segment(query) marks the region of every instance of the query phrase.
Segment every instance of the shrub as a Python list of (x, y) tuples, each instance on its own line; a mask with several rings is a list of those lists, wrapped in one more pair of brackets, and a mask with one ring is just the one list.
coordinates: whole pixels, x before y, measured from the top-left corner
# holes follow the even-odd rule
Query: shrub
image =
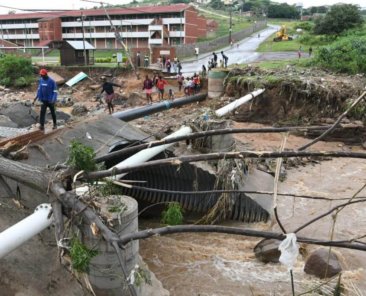
[(67, 162), (70, 165), (75, 169), (78, 170), (83, 170), (87, 172), (94, 171), (96, 168), (95, 157), (95, 153), (93, 148), (86, 146), (79, 142), (75, 140), (72, 140), (71, 142), (69, 158)]
[(296, 23), (295, 27), (301, 29), (305, 31), (312, 31), (312, 30), (314, 26), (315, 25), (311, 22), (300, 22)]
[(13, 85), (21, 87), (27, 86), (31, 84), (32, 80), (33, 73), (33, 69), (31, 59), (20, 56), (12, 55), (4, 55), (0, 60), (0, 78), (1, 76), (0, 83), (6, 86), (11, 86)]
[(168, 206), (167, 210), (163, 211), (162, 216), (162, 223), (164, 224), (173, 225), (177, 225), (182, 224), (183, 220), (183, 215), (181, 207), (179, 203), (170, 203)]
[(24, 76), (17, 78), (14, 83), (14, 86), (19, 87), (25, 87), (30, 85), (34, 80), (32, 76), (26, 77), (22, 77)]
[(345, 38), (336, 42), (330, 46), (320, 48), (317, 55), (314, 61), (315, 64), (335, 71), (353, 74), (360, 73), (366, 73), (366, 38), (348, 37), (350, 38)]
[(89, 249), (76, 238), (73, 238), (71, 242), (70, 255), (72, 263), (72, 267), (76, 270), (80, 272), (87, 272), (89, 268), (89, 266), (91, 259), (97, 255), (99, 253), (95, 250), (91, 250)]

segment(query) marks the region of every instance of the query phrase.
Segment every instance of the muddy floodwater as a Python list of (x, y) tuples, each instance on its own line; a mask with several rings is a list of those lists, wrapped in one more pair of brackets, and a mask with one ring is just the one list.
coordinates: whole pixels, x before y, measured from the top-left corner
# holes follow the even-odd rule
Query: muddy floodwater
[[(260, 239), (221, 234), (202, 234), (186, 233), (152, 238), (140, 242), (140, 251), (144, 259), (166, 289), (174, 296), (215, 295), (291, 295), (290, 277), (286, 267), (276, 264), (264, 264), (255, 259), (253, 248)], [(303, 194), (328, 197), (332, 199), (343, 198), (349, 198), (366, 183), (366, 160), (335, 158), (289, 170), (285, 181), (279, 184), (279, 192)], [(332, 201), (301, 199), (281, 195), (278, 199), (279, 214), (287, 232), (291, 232), (298, 226), (327, 211), (336, 205), (345, 201)], [(366, 291), (366, 253), (359, 251), (333, 248), (341, 260), (344, 270), (342, 277), (345, 288), (345, 295), (364, 295)], [(336, 219), (333, 235), (333, 240), (347, 240), (365, 235), (366, 223), (366, 204), (359, 203), (346, 208), (339, 213)], [(294, 277), (296, 294), (311, 290), (321, 283), (321, 281), (303, 272), (304, 262), (304, 257), (300, 255), (294, 270)], [(332, 216), (328, 216), (304, 229), (299, 235), (326, 240), (331, 239), (333, 222)], [(272, 227), (270, 223), (245, 224), (236, 222), (227, 224), (238, 227), (279, 231), (276, 225)], [(148, 222), (148, 226), (142, 223), (141, 227), (158, 227), (158, 223)], [(310, 252), (318, 246), (306, 245), (306, 252)], [(366, 189), (358, 194), (366, 198)], [(311, 295), (320, 295), (315, 292)]]

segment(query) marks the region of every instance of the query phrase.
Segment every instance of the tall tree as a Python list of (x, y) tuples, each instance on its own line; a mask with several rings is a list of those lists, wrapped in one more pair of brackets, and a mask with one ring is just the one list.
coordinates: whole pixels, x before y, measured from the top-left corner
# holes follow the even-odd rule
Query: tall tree
[(317, 34), (335, 35), (337, 36), (344, 31), (350, 29), (360, 26), (363, 22), (361, 12), (358, 6), (350, 4), (341, 4), (332, 6), (329, 12), (322, 18), (316, 20), (314, 29), (314, 33)]

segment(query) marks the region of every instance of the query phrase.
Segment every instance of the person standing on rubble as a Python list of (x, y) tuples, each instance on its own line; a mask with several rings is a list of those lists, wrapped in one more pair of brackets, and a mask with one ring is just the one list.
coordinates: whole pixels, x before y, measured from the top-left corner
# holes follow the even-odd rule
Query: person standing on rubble
[(105, 100), (107, 104), (109, 112), (109, 114), (112, 114), (114, 111), (113, 98), (114, 100), (115, 95), (114, 91), (113, 86), (119, 87), (121, 88), (122, 86), (118, 84), (116, 84), (112, 82), (108, 82), (106, 77), (102, 75), (101, 80), (103, 81), (102, 90), (100, 94), (104, 94), (102, 93), (105, 92)]
[(146, 96), (148, 103), (148, 104), (152, 104), (152, 97), (153, 81), (150, 79), (149, 78), (147, 74), (146, 76), (143, 85), (143, 90), (145, 90)]
[(164, 100), (164, 93), (165, 85), (169, 84), (167, 82), (167, 81), (162, 78), (162, 76), (159, 76), (159, 77), (157, 81), (156, 86), (158, 90), (159, 94), (159, 100)]
[(44, 130), (45, 119), (47, 107), (49, 108), (52, 116), (53, 122), (53, 129), (57, 129), (57, 122), (55, 109), (55, 105), (57, 98), (57, 86), (54, 80), (49, 77), (46, 69), (41, 69), (39, 73), (41, 77), (39, 80), (39, 85), (37, 91), (36, 97), (34, 98), (33, 105), (37, 99), (42, 103), (40, 114), (40, 125), (39, 129)]

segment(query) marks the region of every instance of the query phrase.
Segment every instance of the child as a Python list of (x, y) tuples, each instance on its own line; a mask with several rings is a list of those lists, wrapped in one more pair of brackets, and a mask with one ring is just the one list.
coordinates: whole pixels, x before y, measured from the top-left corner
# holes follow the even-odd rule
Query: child
[(171, 89), (169, 89), (169, 100), (174, 100), (175, 98), (174, 91)]

